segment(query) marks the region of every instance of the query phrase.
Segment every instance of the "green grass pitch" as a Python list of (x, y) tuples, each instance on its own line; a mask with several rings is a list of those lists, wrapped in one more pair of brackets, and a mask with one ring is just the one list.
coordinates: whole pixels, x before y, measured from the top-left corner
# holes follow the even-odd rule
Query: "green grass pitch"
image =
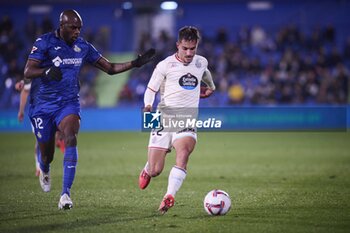
[[(144, 232), (274, 232), (326, 232), (349, 232), (350, 226), (350, 134), (344, 132), (262, 133), (199, 133), (197, 146), (190, 159), (187, 177), (176, 197), (175, 206), (162, 216), (158, 214), (157, 209), (166, 190), (168, 174), (174, 163), (174, 151), (168, 155), (164, 171), (159, 177), (153, 179), (146, 190), (138, 190), (138, 175), (146, 160), (146, 151), (148, 140), (148, 133), (96, 133), (81, 132), (79, 136), (79, 160), (75, 182), (72, 188), (73, 209), (68, 211), (59, 211), (57, 207), (62, 181), (62, 153), (57, 149), (52, 167), (52, 189), (50, 193), (43, 193), (34, 174), (34, 160), (33, 156), (34, 136), (29, 133), (0, 133), (0, 171), (1, 179), (0, 202), (0, 232), (95, 232)], [(215, 188), (222, 189), (231, 194), (232, 208), (226, 216), (214, 217), (208, 216), (203, 209), (203, 199), (207, 192)]]

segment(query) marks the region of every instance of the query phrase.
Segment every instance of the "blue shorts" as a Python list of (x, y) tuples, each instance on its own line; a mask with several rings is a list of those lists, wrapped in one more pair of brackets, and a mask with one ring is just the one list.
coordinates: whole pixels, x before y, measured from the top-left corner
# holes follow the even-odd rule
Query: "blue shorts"
[(75, 104), (69, 104), (55, 111), (48, 113), (41, 113), (37, 115), (29, 116), (32, 124), (34, 128), (34, 133), (37, 139), (37, 141), (44, 143), (50, 141), (53, 137), (54, 139), (55, 134), (60, 123), (65, 117), (72, 114), (76, 115), (80, 118), (81, 118), (80, 111), (80, 106)]

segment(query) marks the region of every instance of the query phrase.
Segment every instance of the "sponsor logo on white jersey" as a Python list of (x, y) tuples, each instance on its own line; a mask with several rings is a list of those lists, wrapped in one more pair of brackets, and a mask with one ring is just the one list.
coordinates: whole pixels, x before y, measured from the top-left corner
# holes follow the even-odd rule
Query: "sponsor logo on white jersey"
[(181, 76), (179, 80), (179, 85), (183, 88), (187, 90), (191, 90), (195, 89), (198, 84), (198, 80), (195, 76), (190, 73), (186, 73), (188, 74)]

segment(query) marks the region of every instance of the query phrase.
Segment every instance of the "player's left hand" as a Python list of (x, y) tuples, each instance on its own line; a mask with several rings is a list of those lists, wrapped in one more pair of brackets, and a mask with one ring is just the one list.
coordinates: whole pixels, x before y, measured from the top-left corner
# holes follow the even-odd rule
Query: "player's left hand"
[(19, 111), (18, 114), (17, 118), (18, 116), (18, 121), (21, 122), (23, 121), (24, 117), (24, 112), (23, 111)]
[(18, 81), (15, 85), (15, 88), (17, 91), (21, 91), (23, 89), (24, 85), (24, 80), (22, 80)]
[(139, 54), (137, 58), (135, 60), (131, 61), (133, 67), (140, 67), (152, 60), (155, 56), (156, 51), (154, 50), (156, 49), (152, 48), (143, 53), (144, 54)]
[(58, 82), (62, 80), (62, 71), (60, 70), (61, 69), (55, 66), (53, 66), (51, 67), (45, 71), (45, 73), (46, 77), (50, 79), (51, 80), (58, 81)]
[(200, 98), (206, 98), (213, 94), (214, 90), (210, 89), (212, 88), (206, 87), (201, 87), (200, 90), (201, 88), (200, 93)]

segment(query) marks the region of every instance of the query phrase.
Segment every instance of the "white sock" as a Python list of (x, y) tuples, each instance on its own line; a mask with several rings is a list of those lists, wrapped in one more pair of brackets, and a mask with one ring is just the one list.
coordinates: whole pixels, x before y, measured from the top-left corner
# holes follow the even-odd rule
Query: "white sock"
[(148, 161), (147, 161), (144, 167), (144, 171), (145, 170), (147, 174), (149, 174), (149, 170)]
[(168, 186), (166, 195), (169, 194), (170, 194), (175, 197), (175, 196), (177, 192), (180, 188), (186, 176), (186, 170), (180, 168), (176, 166), (174, 166), (171, 170), (168, 179)]

